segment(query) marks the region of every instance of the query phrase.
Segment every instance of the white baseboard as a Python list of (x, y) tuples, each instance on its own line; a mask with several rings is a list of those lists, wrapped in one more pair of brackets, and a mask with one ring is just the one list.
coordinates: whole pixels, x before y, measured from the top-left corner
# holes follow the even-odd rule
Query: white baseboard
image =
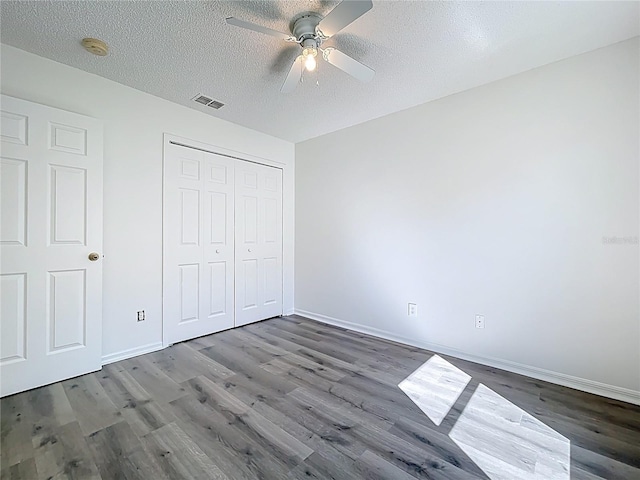
[(634, 404), (640, 405), (640, 391), (633, 390), (590, 380), (544, 369), (500, 359), (469, 354), (444, 345), (425, 342), (397, 335), (393, 333), (364, 325), (346, 321), (296, 308), (295, 314), (321, 322), (389, 340), (446, 355), (493, 367), (586, 392)]
[(106, 355), (102, 357), (102, 365), (107, 365), (119, 361), (160, 350), (164, 348), (162, 341), (153, 343), (110, 354)]
[(289, 316), (295, 314), (295, 310), (294, 309), (290, 309), (288, 310), (283, 312), (283, 316)]

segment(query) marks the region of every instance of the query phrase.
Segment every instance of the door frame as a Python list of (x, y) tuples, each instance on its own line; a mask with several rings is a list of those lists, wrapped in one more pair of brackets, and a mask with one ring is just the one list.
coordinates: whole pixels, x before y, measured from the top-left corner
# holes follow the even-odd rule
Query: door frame
[[(285, 228), (284, 213), (285, 209), (284, 180), (286, 169), (286, 163), (274, 160), (264, 158), (249, 154), (179, 136), (173, 134), (163, 133), (162, 193), (162, 289), (163, 293), (162, 298), (162, 341), (163, 349), (171, 345), (167, 339), (166, 328), (166, 324), (164, 316), (165, 310), (165, 297), (164, 293), (165, 281), (165, 269), (166, 247), (165, 242), (167, 225), (165, 221), (165, 193), (166, 177), (165, 179), (166, 168), (167, 146), (174, 145), (189, 148), (227, 157), (233, 159), (275, 168), (282, 170), (282, 176), (283, 180), (282, 187), (282, 216), (283, 220), (282, 225), (283, 232), (282, 251), (282, 276), (281, 280), (282, 284), (282, 315), (285, 315), (285, 271), (284, 264), (285, 254), (284, 247), (285, 243), (284, 232)], [(235, 302), (235, 259), (234, 261), (234, 304)], [(234, 325), (235, 323), (235, 303), (234, 305)]]

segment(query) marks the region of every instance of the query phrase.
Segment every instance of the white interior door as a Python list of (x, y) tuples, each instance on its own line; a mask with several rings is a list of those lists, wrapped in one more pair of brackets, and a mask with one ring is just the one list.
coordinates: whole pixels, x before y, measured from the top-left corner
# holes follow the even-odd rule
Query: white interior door
[(164, 216), (163, 315), (164, 343), (170, 344), (234, 327), (233, 297), (234, 283), (234, 160), (211, 153), (167, 143), (164, 158)]
[[(102, 293), (102, 172), (103, 150), (102, 123), (94, 119), (2, 95), (0, 138), (0, 216), (0, 397), (101, 369)], [(92, 252), (98, 253), (98, 258), (90, 262), (89, 257)]]
[(236, 204), (236, 316), (235, 325), (239, 326), (280, 315), (282, 314), (282, 169), (245, 162), (236, 162), (236, 186), (235, 190)]

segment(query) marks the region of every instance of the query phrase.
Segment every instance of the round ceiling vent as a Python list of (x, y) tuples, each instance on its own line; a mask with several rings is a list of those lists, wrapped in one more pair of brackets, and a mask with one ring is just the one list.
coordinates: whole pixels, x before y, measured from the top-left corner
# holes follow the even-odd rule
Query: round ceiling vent
[(84, 48), (89, 52), (95, 55), (102, 56), (107, 55), (108, 51), (108, 47), (106, 43), (98, 39), (92, 38), (84, 38), (81, 43)]

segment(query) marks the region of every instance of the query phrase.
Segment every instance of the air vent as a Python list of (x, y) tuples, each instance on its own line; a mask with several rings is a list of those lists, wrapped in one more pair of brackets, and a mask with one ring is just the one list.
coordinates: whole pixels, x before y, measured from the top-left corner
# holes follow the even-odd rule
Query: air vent
[(200, 94), (196, 95), (192, 100), (198, 103), (215, 109), (219, 109), (224, 106), (224, 103), (218, 101), (204, 95)]
[(212, 99), (202, 95), (198, 95), (194, 100), (195, 101), (202, 104), (206, 105), (214, 100), (212, 100)]

